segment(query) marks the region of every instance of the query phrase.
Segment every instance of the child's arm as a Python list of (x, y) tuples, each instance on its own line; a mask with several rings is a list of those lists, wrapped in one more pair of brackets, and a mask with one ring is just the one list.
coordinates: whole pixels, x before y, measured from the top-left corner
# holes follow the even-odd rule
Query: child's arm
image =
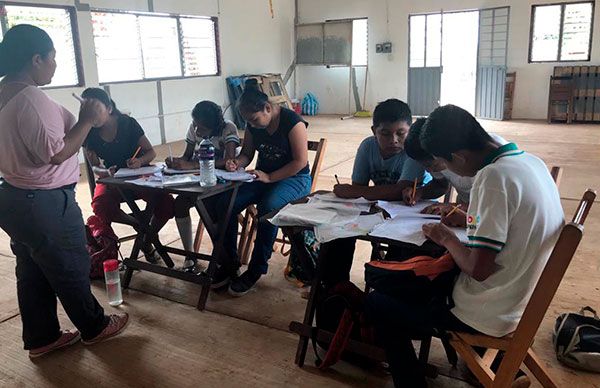
[(169, 157), (165, 158), (165, 162), (168, 167), (173, 169), (180, 170), (190, 170), (198, 168), (198, 164), (192, 160), (194, 149), (194, 145), (186, 141), (186, 148), (182, 157), (175, 157), (173, 158)]
[(408, 205), (413, 205), (417, 202), (421, 200), (428, 199), (436, 199), (442, 196), (447, 192), (449, 187), (449, 183), (447, 179), (438, 179), (434, 178), (433, 180), (428, 183), (424, 186), (417, 188), (413, 199), (412, 187), (403, 189), (402, 198), (404, 202)]
[(138, 142), (138, 146), (141, 147), (141, 150), (137, 157), (131, 158), (126, 161), (128, 168), (136, 169), (146, 165), (153, 161), (157, 154), (146, 136), (142, 135)]
[(266, 183), (271, 183), (280, 181), (295, 175), (307, 165), (308, 161), (308, 156), (307, 133), (305, 124), (303, 122), (299, 122), (291, 129), (288, 136), (290, 143), (292, 156), (293, 160), (281, 168), (273, 172), (268, 174), (258, 170), (252, 171), (257, 177), (257, 180)]
[(255, 148), (252, 135), (249, 130), (246, 130), (243, 141), (242, 149), (240, 154), (237, 158), (227, 159), (225, 165), (226, 170), (231, 171), (235, 171), (240, 168), (244, 168), (248, 166), (254, 157), (255, 152)]
[(364, 197), (365, 199), (374, 201), (377, 200), (396, 201), (401, 199), (403, 190), (409, 187), (412, 191), (413, 182), (409, 181), (403, 180), (395, 184), (372, 186), (355, 185), (354, 183), (351, 185), (345, 184), (335, 185), (334, 192), (339, 198), (355, 198)]
[(498, 252), (485, 248), (469, 248), (462, 244), (456, 235), (447, 227), (440, 223), (438, 224), (428, 224), (423, 226), (423, 231), (426, 237), (438, 244), (446, 248), (452, 256), (454, 260), (461, 270), (463, 272), (480, 282), (484, 281), (493, 274), (501, 267), (494, 262)]
[(96, 174), (98, 178), (104, 178), (109, 176), (113, 176), (116, 171), (116, 166), (112, 166), (109, 168), (105, 168), (95, 152), (84, 147), (85, 156), (92, 167), (92, 171)]
[(217, 160), (215, 162), (215, 167), (220, 169), (224, 168), (227, 160), (235, 159), (236, 155), (236, 150), (239, 144), (239, 143), (232, 141), (225, 143), (224, 150), (224, 152), (223, 159)]

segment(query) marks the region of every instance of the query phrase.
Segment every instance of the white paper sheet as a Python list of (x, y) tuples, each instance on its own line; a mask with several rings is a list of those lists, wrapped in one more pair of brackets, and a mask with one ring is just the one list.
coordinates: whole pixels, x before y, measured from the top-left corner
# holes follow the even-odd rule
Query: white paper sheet
[(232, 181), (251, 182), (255, 180), (255, 176), (246, 172), (245, 170), (241, 169), (237, 171), (233, 172), (225, 171), (227, 170), (216, 169), (215, 174), (216, 176), (228, 181)]
[(274, 217), (269, 220), (273, 225), (280, 226), (312, 226), (319, 225), (331, 222), (337, 216), (338, 212), (334, 209), (319, 208), (307, 203), (303, 204), (289, 204), (279, 211)]
[(322, 243), (331, 241), (340, 238), (354, 237), (368, 234), (378, 225), (385, 221), (381, 213), (374, 214), (357, 216), (357, 218), (320, 225), (315, 227), (315, 234), (318, 241)]
[(165, 166), (164, 163), (156, 163), (158, 164), (143, 167), (136, 169), (122, 168), (117, 171), (114, 176), (116, 178), (123, 178), (130, 177), (147, 175), (151, 175), (162, 171)]
[(358, 203), (348, 202), (344, 202), (328, 201), (320, 199), (317, 197), (313, 196), (308, 198), (308, 203), (318, 207), (345, 210), (349, 209), (362, 211), (367, 212), (370, 210), (371, 205), (369, 204)]
[(195, 169), (183, 170), (179, 170), (166, 167), (163, 171), (164, 174), (176, 175), (181, 174), (199, 174), (200, 172), (199, 168)]
[(191, 174), (185, 175), (164, 176), (162, 175), (159, 174), (150, 176), (146, 177), (142, 177), (134, 180), (128, 180), (127, 183), (132, 183), (136, 185), (148, 187), (161, 187), (184, 186), (190, 186), (199, 184), (200, 180), (200, 176)]
[(320, 200), (332, 202), (348, 203), (359, 204), (372, 204), (376, 202), (377, 201), (370, 201), (364, 198), (357, 198), (353, 199), (343, 198), (336, 197), (334, 193), (328, 193), (324, 194), (316, 194), (312, 197), (319, 199)]
[[(413, 244), (420, 246), (428, 240), (422, 232), (422, 226), (429, 223), (436, 223), (438, 221), (421, 217), (404, 217), (400, 216), (395, 218), (389, 219), (375, 227), (369, 235), (374, 237), (385, 238)], [(468, 242), (467, 234), (465, 228), (450, 228), (458, 237), (460, 241), (464, 243)]]
[(383, 209), (389, 213), (391, 218), (402, 217), (409, 217), (416, 218), (429, 217), (427, 218), (435, 217), (436, 219), (440, 219), (440, 216), (425, 214), (421, 214), (421, 211), (427, 207), (438, 202), (432, 201), (422, 201), (413, 206), (407, 206), (402, 202), (378, 201), (377, 206)]

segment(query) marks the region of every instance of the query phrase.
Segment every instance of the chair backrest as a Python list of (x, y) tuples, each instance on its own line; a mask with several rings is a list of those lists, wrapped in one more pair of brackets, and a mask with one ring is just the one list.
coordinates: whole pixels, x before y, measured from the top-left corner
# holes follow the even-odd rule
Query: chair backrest
[(505, 357), (507, 361), (501, 364), (497, 376), (504, 375), (509, 371), (519, 367), (533, 341), (534, 337), (572, 259), (581, 240), (584, 228), (583, 226), (596, 197), (595, 191), (588, 189), (584, 194), (571, 223), (564, 226), (552, 252), (536, 285), (515, 332), (509, 348), (507, 354), (511, 353), (513, 357)]
[(557, 187), (560, 187), (561, 179), (562, 181), (563, 168), (559, 166), (552, 166), (551, 169), (550, 173)]
[(91, 197), (93, 199), (94, 195), (96, 184), (96, 177), (93, 171), (93, 169), (88, 157), (87, 156), (86, 152), (84, 150), (83, 155), (84, 155), (85, 167), (86, 174), (89, 188)]
[(317, 182), (321, 169), (322, 164), (324, 157), (327, 144), (327, 139), (322, 138), (318, 141), (308, 141), (308, 151), (312, 151), (316, 153), (313, 161), (311, 165), (311, 172), (310, 172), (312, 180), (311, 194), (315, 189)]

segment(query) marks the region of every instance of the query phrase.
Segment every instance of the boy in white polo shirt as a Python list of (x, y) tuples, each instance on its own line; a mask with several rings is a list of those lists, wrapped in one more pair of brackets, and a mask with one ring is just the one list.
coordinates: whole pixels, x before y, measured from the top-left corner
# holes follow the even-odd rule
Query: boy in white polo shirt
[(399, 386), (426, 386), (424, 378), (410, 341), (406, 341), (415, 330), (422, 332), (426, 327), (477, 332), (498, 337), (508, 334), (515, 330), (537, 281), (550, 255), (564, 222), (564, 216), (557, 189), (544, 163), (538, 158), (522, 151), (513, 143), (502, 145), (495, 141), (468, 112), (455, 106), (448, 105), (437, 109), (427, 119), (420, 138), (423, 148), (437, 158), (442, 159), (448, 168), (458, 175), (475, 177), (471, 193), (467, 217), (469, 244), (464, 246), (452, 231), (441, 223), (425, 225), (423, 230), (426, 236), (449, 251), (461, 272), (454, 286), (452, 294), (454, 306), (438, 307), (434, 310), (409, 306), (401, 300), (385, 300), (375, 292), (369, 296), (367, 307), (375, 324), (378, 335), (385, 345), (395, 384)]

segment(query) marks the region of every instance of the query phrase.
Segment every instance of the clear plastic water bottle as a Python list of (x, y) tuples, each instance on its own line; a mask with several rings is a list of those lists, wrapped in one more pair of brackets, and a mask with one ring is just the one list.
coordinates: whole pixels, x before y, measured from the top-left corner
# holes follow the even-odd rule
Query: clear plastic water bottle
[(200, 144), (199, 151), (200, 175), (200, 186), (212, 186), (216, 185), (217, 181), (215, 173), (215, 149), (213, 144), (209, 139), (205, 138)]
[(123, 301), (120, 282), (119, 269), (119, 262), (116, 260), (106, 260), (103, 264), (105, 280), (106, 287), (109, 304), (112, 306), (116, 306), (120, 305)]

